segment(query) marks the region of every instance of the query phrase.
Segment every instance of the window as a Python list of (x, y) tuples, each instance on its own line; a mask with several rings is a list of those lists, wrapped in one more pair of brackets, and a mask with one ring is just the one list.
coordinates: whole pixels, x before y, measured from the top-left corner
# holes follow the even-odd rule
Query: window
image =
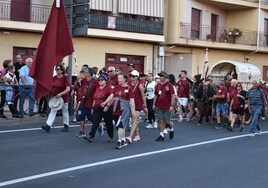
[(108, 56), (106, 60), (109, 61), (113, 62), (116, 61), (116, 57), (114, 56)]
[(199, 38), (200, 34), (200, 24), (201, 14), (201, 10), (200, 10), (193, 8), (192, 7), (192, 11), (191, 26), (191, 37), (194, 38)]
[(120, 57), (120, 62), (128, 62), (128, 58), (126, 57)]

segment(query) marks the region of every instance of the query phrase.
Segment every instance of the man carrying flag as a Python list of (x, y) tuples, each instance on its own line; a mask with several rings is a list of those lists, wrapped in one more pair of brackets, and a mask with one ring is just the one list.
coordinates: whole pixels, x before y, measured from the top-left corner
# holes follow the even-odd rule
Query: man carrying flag
[(208, 81), (207, 80), (209, 76), (209, 69), (208, 54), (208, 48), (206, 48), (205, 53), (205, 58), (203, 70), (202, 77), (204, 80), (204, 81)]
[(64, 5), (62, 0), (54, 0), (54, 1), (48, 21), (37, 50), (37, 52), (34, 61), (30, 70), (30, 76), (35, 79), (36, 83), (35, 92), (35, 99), (38, 99), (44, 96), (49, 94), (52, 88), (53, 74), (53, 70), (56, 65), (66, 56), (72, 54), (74, 50), (68, 24), (66, 15)]

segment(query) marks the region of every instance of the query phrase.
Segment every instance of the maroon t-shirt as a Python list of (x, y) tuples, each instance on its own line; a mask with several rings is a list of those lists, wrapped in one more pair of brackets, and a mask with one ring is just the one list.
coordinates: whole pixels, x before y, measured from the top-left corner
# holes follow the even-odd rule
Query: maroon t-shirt
[(175, 94), (174, 88), (172, 84), (169, 82), (164, 83), (166, 84), (160, 83), (159, 82), (156, 86), (155, 91), (155, 95), (159, 97), (158, 98), (155, 105), (158, 108), (162, 110), (166, 110), (168, 111), (171, 105), (172, 95)]
[[(53, 97), (62, 92), (66, 89), (66, 87), (70, 86), (70, 83), (67, 77), (63, 75), (63, 76), (59, 78), (60, 77), (54, 76), (53, 78), (51, 94), (52, 98)], [(66, 94), (62, 96), (62, 97), (64, 101), (64, 103), (70, 102), (69, 101), (69, 93)]]
[(116, 74), (111, 78), (109, 79), (109, 83), (114, 86), (115, 86), (119, 85), (118, 80), (118, 75)]
[(189, 80), (179, 80), (177, 83), (178, 88), (177, 93), (178, 97), (181, 98), (187, 98), (189, 97), (190, 85), (188, 81)]
[(135, 104), (135, 110), (139, 111), (143, 109), (143, 101), (140, 89), (141, 84), (142, 83), (138, 82), (134, 85), (130, 82), (129, 81), (129, 86), (133, 89), (133, 93)]
[(94, 99), (95, 103), (94, 107), (101, 107), (101, 103), (105, 102), (108, 97), (109, 97), (112, 92), (113, 94), (114, 87), (110, 85), (107, 85), (103, 88), (98, 87), (95, 92), (93, 99)]
[(228, 94), (227, 89), (225, 86), (221, 86), (217, 92), (216, 96), (217, 95), (218, 96), (224, 94), (225, 96), (226, 97), (222, 98), (219, 99), (218, 97), (217, 102), (222, 103), (226, 103), (227, 101), (227, 92)]
[[(133, 94), (133, 90), (132, 88), (128, 86), (124, 86), (124, 87), (120, 85), (119, 85), (117, 86), (116, 86), (113, 92), (115, 98), (118, 97), (120, 99), (127, 100), (131, 100), (129, 99), (134, 98)], [(120, 106), (118, 103), (115, 113), (114, 111), (114, 115), (121, 115), (121, 111)]]
[(237, 88), (232, 86), (231, 85), (228, 89), (229, 97), (231, 99), (235, 96), (237, 95)]
[(90, 108), (92, 108), (94, 98), (93, 100), (93, 97), (95, 92), (97, 88), (98, 86), (99, 88), (99, 84), (98, 81), (94, 78), (90, 78), (93, 79), (92, 82), (90, 91), (88, 96), (87, 99), (83, 99), (86, 97), (87, 89), (88, 85), (89, 87), (90, 81), (91, 80), (87, 81), (88, 80), (84, 79), (81, 81), (81, 85), (82, 89), (83, 97), (81, 100), (81, 102), (85, 104), (85, 107)]

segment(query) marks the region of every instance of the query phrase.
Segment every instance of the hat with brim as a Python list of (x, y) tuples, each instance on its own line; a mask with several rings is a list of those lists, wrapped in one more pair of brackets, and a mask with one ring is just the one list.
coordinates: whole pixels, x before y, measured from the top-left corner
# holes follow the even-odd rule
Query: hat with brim
[(158, 76), (163, 77), (169, 78), (169, 75), (164, 71), (160, 71), (162, 72), (158, 73)]
[(64, 102), (62, 97), (53, 97), (51, 98), (50, 98), (49, 102), (49, 106), (51, 110), (58, 110), (62, 109)]

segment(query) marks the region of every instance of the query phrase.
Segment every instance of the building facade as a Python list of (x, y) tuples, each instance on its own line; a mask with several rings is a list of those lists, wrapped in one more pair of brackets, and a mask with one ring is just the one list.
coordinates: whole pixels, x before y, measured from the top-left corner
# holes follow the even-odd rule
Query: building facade
[[(164, 42), (163, 27), (164, 27), (163, 20), (163, 0), (147, 1), (149, 0), (90, 0), (90, 24), (86, 36), (73, 38), (75, 51), (74, 55), (76, 62), (72, 65), (73, 74), (77, 74), (83, 64), (88, 64), (92, 67), (96, 65), (99, 69), (112, 65), (120, 67), (126, 71), (127, 69), (127, 64), (133, 63), (140, 72), (157, 72), (157, 64), (161, 63), (158, 57), (158, 53), (159, 44)], [(24, 60), (28, 57), (34, 55), (46, 23), (49, 16), (53, 0), (0, 0), (0, 45), (1, 49), (0, 60), (11, 59), (15, 59), (16, 54), (21, 54)], [(67, 57), (63, 62), (67, 63)]]
[(203, 69), (205, 48), (209, 48), (209, 65), (211, 67), (218, 62), (224, 61), (228, 62), (235, 61), (243, 63), (249, 63), (253, 64), (259, 68), (261, 73), (260, 79), (268, 81), (268, 69), (267, 65), (268, 53), (268, 8), (267, 1), (243, 0), (238, 0), (234, 1), (226, 0), (174, 0), (170, 1), (165, 1), (165, 27), (164, 31), (165, 35), (165, 68), (167, 71), (178, 75), (180, 70), (184, 69), (188, 71), (190, 75), (201, 74)]

